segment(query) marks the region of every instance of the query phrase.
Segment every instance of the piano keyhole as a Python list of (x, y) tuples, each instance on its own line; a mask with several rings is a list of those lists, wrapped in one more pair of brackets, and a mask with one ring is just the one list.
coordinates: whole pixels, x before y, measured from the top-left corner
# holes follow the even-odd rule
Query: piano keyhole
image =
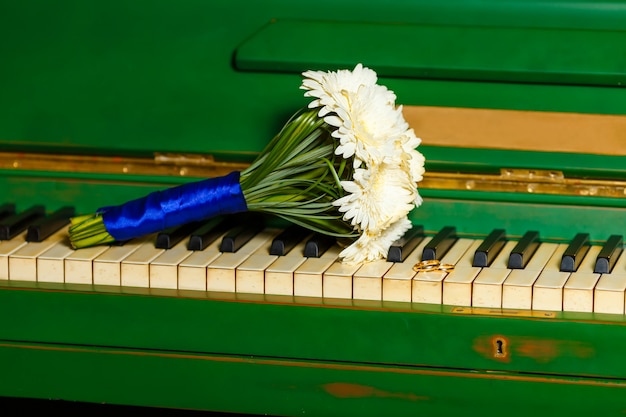
[(492, 337), (493, 357), (499, 359), (508, 359), (508, 342), (506, 338), (501, 336)]

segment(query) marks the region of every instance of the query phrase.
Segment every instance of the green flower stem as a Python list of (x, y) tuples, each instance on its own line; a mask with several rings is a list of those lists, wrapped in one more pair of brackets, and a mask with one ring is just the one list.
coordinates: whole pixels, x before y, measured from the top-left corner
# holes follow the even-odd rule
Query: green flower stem
[[(240, 173), (240, 184), (249, 210), (271, 214), (314, 231), (339, 237), (355, 237), (359, 235), (351, 225), (343, 220), (341, 214), (331, 203), (344, 195), (340, 182), (350, 180), (353, 172), (352, 163), (335, 154), (336, 140), (331, 136), (329, 127), (317, 114), (317, 110), (305, 109), (295, 114), (285, 125), (250, 166)], [(100, 213), (73, 218), (70, 228), (70, 239), (73, 246), (77, 248), (112, 242), (115, 240), (107, 233)]]

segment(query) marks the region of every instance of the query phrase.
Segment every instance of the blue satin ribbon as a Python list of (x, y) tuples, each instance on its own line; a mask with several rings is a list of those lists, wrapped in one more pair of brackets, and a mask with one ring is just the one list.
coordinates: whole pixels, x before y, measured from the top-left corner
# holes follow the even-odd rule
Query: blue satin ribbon
[(207, 219), (219, 215), (247, 211), (247, 205), (239, 183), (240, 172), (233, 172), (225, 176), (190, 183), (160, 191), (154, 192), (142, 198), (136, 199), (118, 206), (105, 207), (98, 210), (102, 215), (105, 226), (108, 232), (114, 239), (122, 241), (161, 231), (170, 227)]

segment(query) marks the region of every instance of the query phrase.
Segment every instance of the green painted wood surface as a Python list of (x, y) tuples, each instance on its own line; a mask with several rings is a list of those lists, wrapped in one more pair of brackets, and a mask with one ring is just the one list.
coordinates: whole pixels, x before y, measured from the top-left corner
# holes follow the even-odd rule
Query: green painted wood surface
[[(141, 352), (104, 347), (100, 348), (2, 343), (0, 347), (0, 363), (7, 371), (20, 371), (13, 380), (3, 379), (0, 388), (17, 394), (31, 393), (58, 398), (71, 396), (82, 401), (142, 405), (146, 403), (168, 407), (192, 409), (234, 410), (238, 412), (275, 415), (351, 416), (410, 415), (458, 415), (464, 413), (486, 414), (505, 411), (510, 416), (526, 416), (532, 412), (583, 417), (597, 411), (609, 416), (622, 414), (624, 385), (618, 381), (604, 380), (587, 380), (555, 376), (542, 377), (514, 374), (489, 375), (483, 372), (469, 372), (403, 368), (394, 366), (384, 368), (365, 364), (345, 364), (218, 356), (195, 353)], [(58, 374), (66, 375), (65, 384), (60, 384)], [(449, 384), (452, 377), (456, 384)], [(70, 361), (74, 366), (66, 367)]]
[[(282, 0), (237, 5), (225, 0), (56, 1), (27, 0), (0, 3), (0, 150), (151, 155), (152, 151), (198, 152), (245, 159), (261, 149), (292, 112), (304, 105), (297, 66), (273, 68), (273, 50), (249, 49), (264, 38), (269, 22), (307, 22), (287, 29), (277, 40), (293, 42), (311, 31), (309, 41), (299, 52), (299, 62), (322, 67), (358, 61), (380, 65), (382, 82), (396, 92), (402, 104), (626, 115), (626, 89), (616, 85), (624, 74), (624, 44), (619, 42), (626, 28), (626, 4), (621, 1), (584, 2), (560, 0), (497, 1), (441, 0), (398, 0), (393, 2), (319, 0), (314, 5)], [(21, 285), (0, 285), (0, 313), (5, 319), (0, 327), (0, 395), (281, 415), (417, 415), (444, 415), (502, 413), (524, 416), (534, 413), (565, 415), (623, 414), (626, 366), (619, 348), (624, 344), (624, 317), (561, 313), (553, 319), (452, 314), (447, 306), (380, 304), (338, 306), (300, 299), (206, 298), (180, 293), (125, 290), (128, 294), (102, 293), (86, 287), (17, 288)], [(514, 236), (535, 228), (547, 239), (568, 239), (577, 231), (589, 231), (596, 242), (623, 231), (623, 199), (609, 200), (423, 190), (427, 203), (412, 216), (430, 232), (453, 223), (462, 234), (483, 235), (500, 226)], [(74, 203), (80, 213), (133, 198), (186, 179), (174, 178), (1, 170), (0, 183), (3, 198), (22, 207), (44, 202), (50, 209)], [(423, 147), (430, 169), (494, 172), (503, 167), (558, 169), (583, 177), (624, 178), (625, 157)], [(390, 49), (381, 49), (380, 33), (390, 35), (413, 28), (423, 35), (435, 31), (443, 35), (423, 44), (419, 65), (389, 62), (391, 54), (416, 45), (389, 38)], [(346, 28), (361, 32), (360, 45), (347, 56), (333, 49), (312, 29), (331, 18), (345, 47)], [(568, 55), (550, 56), (557, 46), (576, 54), (571, 35), (583, 42), (607, 38), (602, 49), (582, 50), (590, 59), (567, 64)], [(488, 38), (495, 42), (485, 52), (499, 51), (497, 60), (488, 54), (464, 56), (464, 74), (452, 67), (467, 41), (475, 53)], [(495, 336), (508, 338), (511, 355), (507, 362), (492, 356)], [(529, 65), (536, 58), (553, 58), (554, 67)], [(255, 52), (255, 65), (242, 66), (243, 53)], [(425, 72), (433, 61), (449, 72)], [(501, 62), (500, 69), (479, 67), (482, 62)], [(528, 34), (527, 44), (509, 45)], [(543, 34), (553, 35), (541, 50)], [(466, 34), (454, 44), (454, 33)], [(615, 55), (599, 54), (614, 47)]]
[[(0, 290), (0, 313), (11, 318), (12, 326), (3, 328), (0, 344), (0, 363), (7, 378), (0, 379), (0, 391), (4, 395), (134, 405), (241, 412), (278, 415), (369, 415), (422, 413), (444, 415), (509, 408), (512, 416), (549, 409), (560, 415), (581, 415), (593, 409), (613, 416), (623, 410), (624, 366), (618, 346), (624, 344), (623, 319), (603, 320), (592, 315), (563, 315), (553, 319), (529, 319), (451, 314), (447, 307), (394, 305), (345, 306), (319, 305), (313, 300), (273, 302), (246, 297), (236, 300), (175, 298), (163, 294), (143, 295), (9, 289)], [(493, 358), (491, 336), (507, 337), (511, 354), (508, 361)]]
[(263, 415), (291, 416), (302, 415), (322, 416), (441, 415), (506, 413), (511, 416), (526, 416), (530, 413), (575, 416), (586, 416), (596, 412), (613, 417), (623, 413), (624, 382), (603, 379), (591, 380), (555, 376), (543, 377), (508, 373), (490, 374), (480, 371), (470, 372), (371, 365), (354, 363), (350, 364), (214, 355), (189, 352), (139, 351), (106, 347), (84, 347), (0, 342), (0, 365), (15, 378), (0, 380), (0, 389), (18, 396), (28, 394), (38, 397), (65, 398), (69, 397), (82, 401), (114, 404), (153, 405), (170, 408), (225, 410)]
[[(626, 364), (618, 347), (626, 343), (623, 316), (559, 313), (555, 318), (471, 315), (454, 313), (450, 306), (315, 299), (304, 297), (282, 297), (167, 291), (126, 288), (121, 290), (44, 284), (29, 289), (27, 283), (2, 283), (0, 294), (0, 313), (13, 317), (11, 326), (2, 330), (2, 340), (76, 345), (103, 346), (144, 350), (215, 353), (243, 356), (445, 368), (471, 370), (486, 369), (501, 371), (613, 378), (626, 378)], [(495, 358), (492, 338), (508, 338), (510, 354), (506, 359)]]
[[(542, 57), (548, 50), (522, 45), (509, 45), (504, 35), (514, 29), (521, 36), (538, 31), (560, 34), (573, 30), (589, 41), (596, 35), (619, 39), (625, 24), (626, 9), (621, 1), (584, 3), (573, 1), (485, 1), (449, 0), (436, 2), (402, 0), (384, 4), (352, 0), (316, 2), (315, 7), (284, 0), (273, 0), (239, 7), (226, 0), (138, 1), (128, 2), (120, 0), (91, 2), (26, 0), (21, 2), (5, 2), (0, 7), (0, 90), (0, 144), (37, 149), (55, 145), (69, 151), (148, 153), (154, 151), (237, 153), (259, 151), (290, 115), (307, 102), (298, 88), (301, 80), (298, 73), (236, 70), (232, 57), (274, 19), (320, 21), (331, 19), (347, 25), (373, 25), (392, 31), (400, 27), (423, 29), (437, 24), (458, 28), (470, 26), (494, 32), (492, 39), (499, 50), (502, 73), (526, 56), (529, 62)], [(381, 80), (398, 94), (398, 102), (409, 104), (619, 114), (626, 114), (626, 89), (607, 86), (549, 84), (497, 83), (482, 79), (433, 80), (416, 73), (397, 78), (385, 77)], [(361, 53), (350, 58), (367, 64), (380, 53), (381, 38), (374, 32), (368, 32), (358, 42)], [(616, 52), (606, 69), (592, 58), (576, 65), (594, 64), (594, 74), (618, 74), (624, 59), (623, 44), (612, 45)], [(439, 38), (427, 39), (433, 52), (422, 59), (454, 61), (456, 57)], [(312, 32), (304, 51), (314, 50), (317, 57), (336, 53), (333, 45), (317, 42), (318, 32)], [(411, 51), (412, 45), (400, 38), (383, 39), (391, 45)], [(285, 40), (303, 35), (302, 28), (286, 29)], [(458, 39), (457, 49), (471, 39)], [(335, 63), (322, 60), (316, 65), (327, 66)], [(497, 67), (488, 70), (500, 77)]]
[[(554, 28), (531, 28), (452, 25), (423, 25), (332, 21), (286, 20), (277, 19), (247, 40), (237, 50), (234, 65), (242, 70), (299, 72), (321, 68), (349, 68), (356, 62), (365, 61), (383, 77), (467, 80), (498, 82), (566, 84), (617, 86), (626, 85), (626, 62), (622, 53), (626, 44), (626, 33), (618, 31)], [(312, 35), (318, 39), (311, 43)]]

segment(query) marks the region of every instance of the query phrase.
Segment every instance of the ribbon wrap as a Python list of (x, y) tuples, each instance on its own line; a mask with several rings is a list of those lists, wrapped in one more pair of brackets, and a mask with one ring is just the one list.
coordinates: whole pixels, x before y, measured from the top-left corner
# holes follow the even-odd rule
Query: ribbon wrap
[(177, 226), (196, 221), (204, 220), (219, 215), (247, 211), (247, 205), (239, 183), (240, 172), (233, 172), (228, 175), (185, 184), (161, 191), (154, 192), (142, 198), (130, 201), (118, 206), (105, 207), (97, 210), (102, 213), (103, 221), (108, 233), (116, 240), (126, 240), (161, 231), (170, 227)]

